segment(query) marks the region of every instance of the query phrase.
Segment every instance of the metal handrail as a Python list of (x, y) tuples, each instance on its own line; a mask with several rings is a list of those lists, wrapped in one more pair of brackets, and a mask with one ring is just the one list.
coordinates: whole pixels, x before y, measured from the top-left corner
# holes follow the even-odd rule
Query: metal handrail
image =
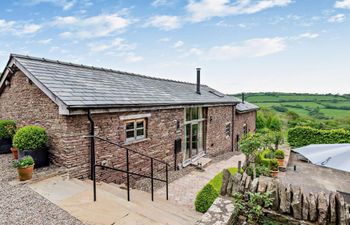
[[(170, 165), (164, 161), (155, 158), (126, 147), (118, 143), (110, 141), (110, 140), (93, 135), (89, 135), (88, 138), (90, 138), (90, 147), (91, 161), (91, 165), (92, 169), (91, 169), (93, 184), (93, 189), (94, 201), (98, 200), (97, 199), (96, 188), (96, 167), (113, 170), (115, 171), (122, 172), (127, 174), (127, 198), (130, 202), (130, 175), (151, 179), (151, 200), (154, 201), (154, 180), (166, 183), (166, 200), (168, 200), (168, 168)], [(121, 169), (102, 165), (96, 164), (95, 155), (95, 139), (103, 141), (116, 146), (120, 148), (125, 149), (126, 153), (126, 170)], [(151, 175), (149, 176), (130, 171), (129, 163), (129, 152), (140, 155), (147, 158), (151, 160)], [(154, 161), (164, 164), (166, 169), (165, 173), (166, 177), (165, 180), (154, 177)]]
[[(118, 147), (122, 148), (127, 149), (132, 152), (138, 154), (147, 158), (152, 159), (159, 162), (167, 165), (170, 166), (167, 162), (164, 161), (150, 156), (140, 152), (134, 150), (126, 147), (121, 144), (114, 142), (111, 141), (107, 139), (96, 136), (92, 136), (95, 138), (106, 142), (110, 144), (115, 145)], [(91, 135), (90, 135), (86, 137), (91, 137)]]

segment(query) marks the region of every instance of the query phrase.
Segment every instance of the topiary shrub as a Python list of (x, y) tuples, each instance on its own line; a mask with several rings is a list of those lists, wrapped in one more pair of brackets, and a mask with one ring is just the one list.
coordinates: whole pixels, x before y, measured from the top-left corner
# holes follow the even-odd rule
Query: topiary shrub
[(19, 129), (16, 133), (13, 139), (13, 145), (21, 151), (28, 150), (30, 151), (42, 149), (44, 147), (45, 147), (48, 141), (48, 137), (44, 128), (37, 126), (26, 126), (24, 127)]
[(11, 131), (16, 129), (16, 125), (15, 121), (11, 120), (0, 120), (0, 139), (3, 139), (12, 138), (13, 135)]
[(268, 149), (267, 149), (263, 151), (259, 154), (259, 155), (257, 163), (267, 167), (269, 167), (270, 163), (270, 162), (274, 157), (274, 155), (272, 151)]
[(207, 185), (203, 187), (201, 191), (197, 194), (195, 202), (195, 207), (196, 211), (203, 213), (207, 212), (207, 211), (211, 206), (215, 200), (219, 195), (219, 194), (211, 184), (207, 184)]
[(274, 155), (276, 159), (284, 159), (285, 158), (285, 154), (283, 150), (279, 150), (275, 151), (275, 154)]

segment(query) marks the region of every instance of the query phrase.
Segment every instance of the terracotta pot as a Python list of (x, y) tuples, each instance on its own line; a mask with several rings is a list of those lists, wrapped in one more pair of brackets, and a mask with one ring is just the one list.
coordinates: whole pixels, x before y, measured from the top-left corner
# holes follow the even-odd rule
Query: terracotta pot
[(13, 155), (13, 159), (17, 160), (18, 158), (18, 149), (14, 147), (11, 147), (11, 151)]
[(278, 175), (279, 171), (271, 171), (272, 177), (276, 177), (274, 178), (278, 177)]
[(284, 165), (284, 159), (278, 159), (278, 163), (280, 167), (283, 167)]
[(17, 168), (19, 177), (19, 180), (22, 181), (30, 180), (32, 178), (33, 168), (34, 170), (34, 165), (24, 168)]

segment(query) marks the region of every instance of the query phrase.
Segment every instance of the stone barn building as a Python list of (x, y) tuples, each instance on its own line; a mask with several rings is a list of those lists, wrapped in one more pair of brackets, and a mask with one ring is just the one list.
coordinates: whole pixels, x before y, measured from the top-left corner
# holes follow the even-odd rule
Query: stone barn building
[[(11, 119), (16, 121), (19, 128), (25, 125), (37, 125), (45, 127), (49, 136), (50, 158), (51, 162), (66, 168), (71, 177), (86, 178), (90, 173), (89, 139), (90, 129), (89, 113), (94, 123), (95, 136), (118, 143), (122, 147), (126, 147), (167, 162), (173, 167), (181, 168), (191, 164), (204, 155), (214, 156), (227, 152), (236, 150), (237, 142), (237, 135), (241, 136), (244, 128), (251, 131), (255, 130), (255, 117), (257, 108), (247, 103), (242, 103), (237, 99), (223, 94), (205, 85), (200, 85), (200, 70), (197, 68), (197, 84), (188, 83), (151, 77), (118, 71), (13, 54), (0, 78), (0, 119)], [(96, 162), (110, 165), (114, 167), (125, 167), (125, 152), (118, 147), (107, 142), (96, 139)], [(138, 155), (130, 155), (130, 170), (146, 173), (149, 169), (148, 159)], [(109, 177), (101, 177), (101, 179), (118, 179)]]

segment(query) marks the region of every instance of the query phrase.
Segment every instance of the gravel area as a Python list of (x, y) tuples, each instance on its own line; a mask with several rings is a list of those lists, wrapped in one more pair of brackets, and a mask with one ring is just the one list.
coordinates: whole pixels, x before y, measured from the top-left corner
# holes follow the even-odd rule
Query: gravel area
[[(193, 166), (188, 166), (180, 170), (174, 171), (173, 168), (170, 169), (168, 174), (169, 178), (169, 183), (173, 182), (197, 169)], [(139, 190), (149, 192), (151, 191), (151, 183), (150, 179), (142, 179), (136, 181), (134, 186), (132, 187)], [(230, 158), (235, 155), (240, 154), (238, 153), (232, 152), (229, 152), (222, 154), (215, 157), (211, 157), (211, 162), (204, 166), (207, 167), (218, 162), (229, 159)], [(154, 181), (154, 188), (155, 190), (160, 189), (165, 186), (165, 182)], [(161, 179), (165, 179), (165, 168), (164, 171), (158, 172), (154, 176)]]
[[(82, 225), (84, 224), (54, 204), (44, 198), (25, 185), (17, 184), (19, 185), (10, 185), (8, 181), (12, 181), (17, 178), (16, 170), (11, 167), (11, 154), (0, 155), (0, 169), (1, 173), (0, 180), (0, 225), (27, 225), (31, 224), (40, 225)], [(48, 170), (46, 169), (48, 168), (40, 170), (43, 171)]]

